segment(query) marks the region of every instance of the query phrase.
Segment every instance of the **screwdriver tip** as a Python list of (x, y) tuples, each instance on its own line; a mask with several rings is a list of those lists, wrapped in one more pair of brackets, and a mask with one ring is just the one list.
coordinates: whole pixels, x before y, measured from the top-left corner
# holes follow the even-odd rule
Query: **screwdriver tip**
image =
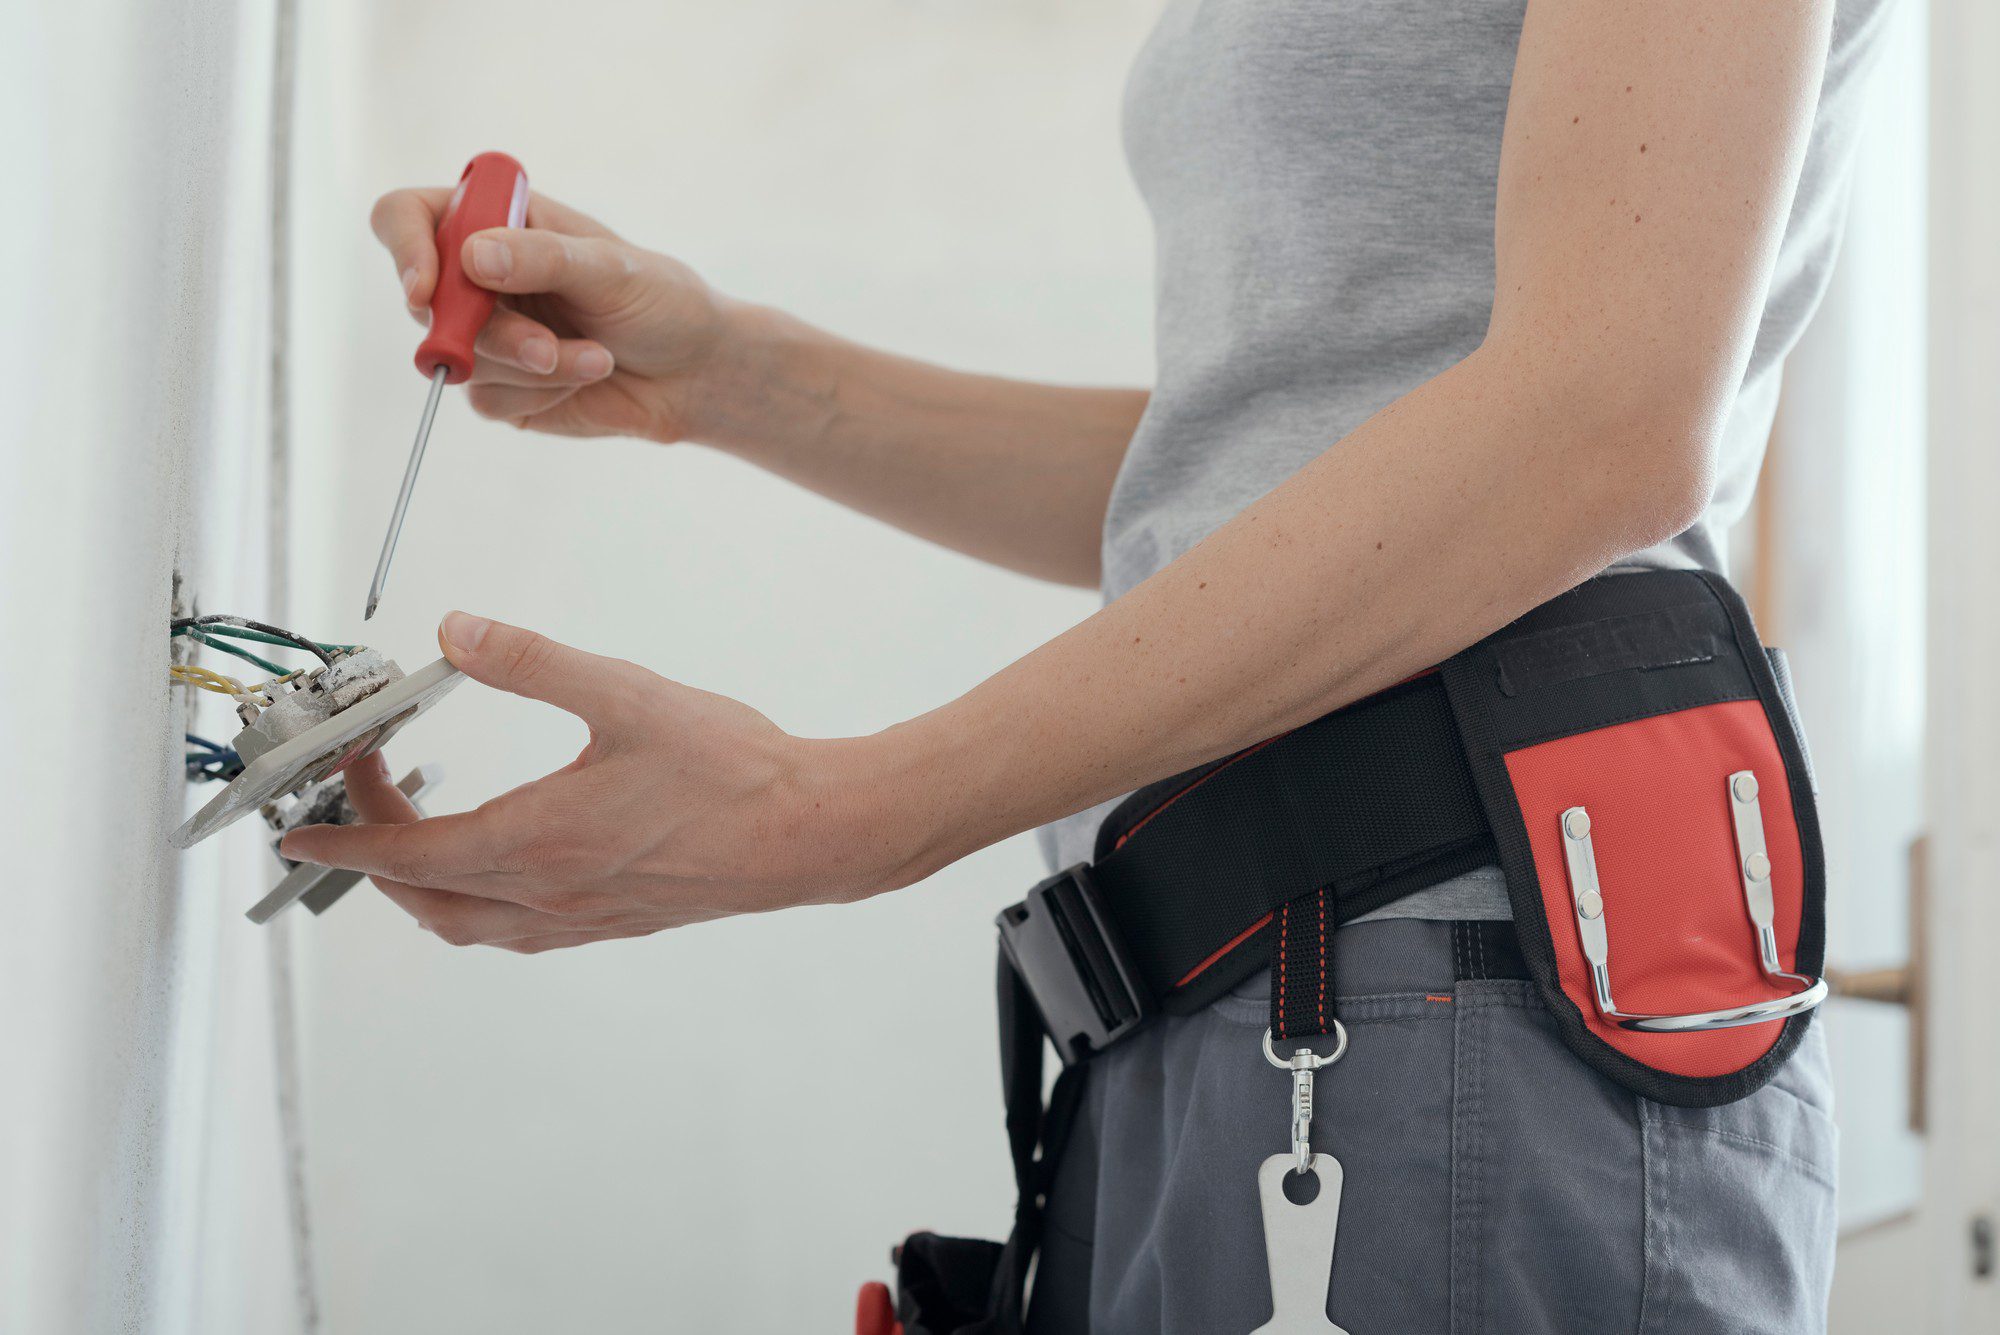
[(364, 614), (364, 621), (371, 620), (377, 609), (379, 598), (378, 596), (370, 596), (367, 602)]

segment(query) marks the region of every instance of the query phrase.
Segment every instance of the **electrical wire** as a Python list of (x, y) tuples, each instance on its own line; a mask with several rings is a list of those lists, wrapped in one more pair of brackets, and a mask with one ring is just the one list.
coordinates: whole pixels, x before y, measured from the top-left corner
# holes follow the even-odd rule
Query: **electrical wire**
[(244, 770), (244, 763), (237, 752), (192, 733), (185, 733), (185, 742), (191, 749), (185, 755), (186, 778), (190, 781), (197, 782), (233, 780)]
[[(296, 647), (293, 641), (260, 631), (232, 625), (208, 625), (197, 630), (191, 627), (184, 631), (173, 631), (175, 635), (204, 633), (214, 636), (222, 636), (261, 643)], [(321, 648), (331, 652), (344, 652), (356, 649), (358, 645), (317, 642)]]
[[(273, 706), (277, 689), (306, 675), (306, 669), (289, 669), (256, 653), (238, 640), (311, 652), (323, 665), (332, 666), (336, 654), (350, 653), (359, 646), (321, 644), (276, 626), (225, 613), (169, 620), (169, 638), (188, 637), (200, 645), (248, 663), (271, 675), (256, 685), (197, 664), (174, 664), (169, 667), (169, 682), (226, 696), (253, 711)], [(184, 764), (190, 782), (231, 781), (244, 771), (245, 763), (236, 751), (187, 732)]]
[(226, 627), (254, 631), (276, 637), (278, 641), (310, 652), (328, 666), (334, 663), (332, 650), (287, 630), (250, 619), (227, 614), (213, 614), (204, 616), (170, 620), (170, 634), (180, 634), (198, 626), (213, 633), (226, 633), (217, 628)]
[(268, 700), (255, 694), (243, 683), (235, 678), (194, 665), (174, 665), (169, 668), (169, 679), (179, 684), (229, 696), (237, 700), (266, 705)]
[(195, 665), (173, 665), (168, 668), (170, 677), (184, 684), (226, 695), (244, 696), (249, 693), (243, 683), (232, 677)]
[(190, 628), (186, 631), (175, 634), (185, 634), (205, 646), (248, 662), (275, 676), (287, 674), (289, 670), (238, 645), (212, 637), (195, 628)]
[(267, 707), (276, 702), (270, 690), (303, 674), (296, 671), (253, 685), (248, 685), (233, 677), (196, 665), (170, 665), (168, 674), (172, 682), (229, 696), (240, 702)]

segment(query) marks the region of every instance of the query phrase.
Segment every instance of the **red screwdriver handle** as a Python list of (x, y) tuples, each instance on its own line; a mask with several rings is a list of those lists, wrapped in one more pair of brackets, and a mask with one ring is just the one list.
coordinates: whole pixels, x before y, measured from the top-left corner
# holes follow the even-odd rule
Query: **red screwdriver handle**
[(530, 188), (523, 168), (514, 158), (499, 152), (485, 152), (473, 158), (464, 170), (435, 237), (441, 271), (430, 303), (430, 331), (416, 352), (415, 365), (428, 379), (441, 367), (447, 368), (446, 383), (457, 384), (467, 379), (473, 371), (475, 340), (494, 310), (496, 295), (472, 282), (463, 271), (461, 255), (464, 243), (472, 234), (491, 228), (524, 226)]

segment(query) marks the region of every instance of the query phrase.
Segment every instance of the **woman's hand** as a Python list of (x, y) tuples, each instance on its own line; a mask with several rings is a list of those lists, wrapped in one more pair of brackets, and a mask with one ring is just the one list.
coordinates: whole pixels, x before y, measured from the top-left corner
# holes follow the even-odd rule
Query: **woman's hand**
[[(468, 397), (476, 412), (526, 428), (569, 436), (633, 435), (670, 443), (694, 436), (700, 389), (727, 338), (730, 304), (679, 261), (631, 245), (591, 218), (537, 193), (530, 200), (526, 228), (484, 230), (467, 239), (460, 259), (471, 281), (502, 296), (480, 339)], [(371, 220), (376, 235), (391, 252), (411, 314), (425, 322), (440, 267), (433, 239), (452, 192), (443, 187), (396, 190), (378, 200)]]
[[(632, 246), (594, 220), (542, 195), (532, 196), (524, 229), (489, 229), (467, 238), (460, 259), (471, 281), (502, 295), (480, 339), (469, 398), (476, 412), (523, 427), (568, 436), (624, 435), (713, 446), (928, 539), (1040, 577), (1095, 586), (1104, 514), (1113, 478), (1148, 398), (1144, 391), (1037, 385), (951, 371), (848, 343), (775, 310), (723, 298), (677, 260)], [(392, 191), (374, 207), (373, 228), (393, 257), (412, 314), (425, 319), (439, 270), (434, 237), (452, 191), (443, 187)]]
[(589, 724), (590, 742), (572, 764), (464, 813), (422, 820), (390, 782), (379, 754), (349, 767), (348, 795), (368, 825), (304, 827), (285, 837), (285, 857), (363, 871), (427, 929), (452, 944), (486, 943), (525, 953), (647, 933), (713, 918), (809, 903), (850, 901), (911, 883), (957, 855), (936, 855), (924, 811), (933, 810), (890, 734), (853, 740), (811, 741), (792, 737), (743, 704), (669, 681), (631, 663), (588, 654), (514, 627), (453, 612), (441, 627), (440, 642), (452, 662), (479, 682), (561, 707)]

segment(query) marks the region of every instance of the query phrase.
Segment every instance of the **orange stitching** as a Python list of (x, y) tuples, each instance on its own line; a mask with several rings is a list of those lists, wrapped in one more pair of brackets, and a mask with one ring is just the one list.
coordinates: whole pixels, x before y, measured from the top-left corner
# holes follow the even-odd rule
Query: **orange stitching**
[(1326, 957), (1325, 912), (1326, 899), (1325, 890), (1321, 889), (1317, 898), (1319, 918), (1319, 958), (1318, 1021), (1322, 1033), (1326, 1032), (1325, 1004), (1326, 1000)]
[(1278, 996), (1278, 1037), (1289, 1037), (1285, 1016), (1285, 997), (1287, 977), (1286, 969), (1289, 914), (1289, 902), (1283, 906), (1281, 913), (1281, 934), (1279, 956), (1279, 971), (1275, 984)]

